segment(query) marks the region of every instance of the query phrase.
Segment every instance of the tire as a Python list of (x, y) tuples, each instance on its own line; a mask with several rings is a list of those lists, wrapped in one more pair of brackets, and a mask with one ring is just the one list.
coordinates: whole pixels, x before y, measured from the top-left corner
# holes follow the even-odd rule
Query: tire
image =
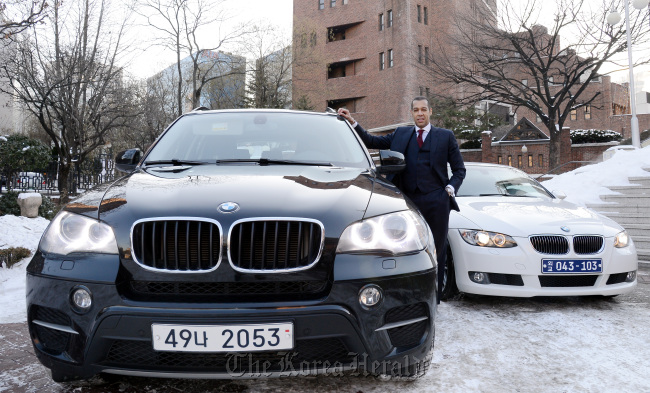
[(445, 301), (450, 299), (457, 295), (459, 291), (456, 282), (456, 277), (454, 264), (453, 259), (453, 255), (450, 247), (448, 245), (447, 251), (445, 268), (445, 272), (443, 276), (443, 287), (441, 293), (441, 301)]

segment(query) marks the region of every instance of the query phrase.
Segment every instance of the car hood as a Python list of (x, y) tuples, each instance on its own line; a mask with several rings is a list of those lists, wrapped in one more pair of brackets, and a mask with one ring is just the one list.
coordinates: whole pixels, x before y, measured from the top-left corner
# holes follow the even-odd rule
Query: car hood
[[(154, 217), (199, 217), (213, 219), (226, 224), (242, 219), (254, 217), (289, 217), (317, 219), (338, 234), (350, 223), (362, 219), (368, 210), (375, 214), (407, 209), (407, 205), (400, 193), (389, 183), (379, 181), (367, 170), (355, 168), (320, 167), (312, 166), (204, 165), (175, 171), (158, 168), (137, 171), (107, 186), (94, 189), (67, 206), (67, 210), (96, 217), (112, 225), (131, 225), (135, 220)], [(231, 214), (218, 211), (219, 205), (226, 202), (233, 202), (239, 204), (239, 209)]]
[[(457, 197), (460, 208), (460, 213), (452, 212), (450, 219), (450, 228), (479, 229), (503, 233), (515, 237), (526, 237), (533, 234), (603, 234), (607, 236), (613, 236), (623, 230), (617, 223), (589, 209), (558, 199), (553, 199), (522, 197)], [(569, 230), (564, 231), (562, 227)]]

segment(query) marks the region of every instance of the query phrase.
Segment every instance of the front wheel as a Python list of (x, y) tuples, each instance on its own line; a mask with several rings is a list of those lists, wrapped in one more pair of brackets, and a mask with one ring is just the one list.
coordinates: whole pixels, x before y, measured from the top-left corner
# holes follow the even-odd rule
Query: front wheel
[(458, 293), (458, 289), (456, 283), (455, 271), (453, 259), (453, 255), (450, 247), (448, 245), (447, 251), (445, 268), (443, 278), (443, 287), (441, 293), (441, 300), (445, 301), (454, 297)]

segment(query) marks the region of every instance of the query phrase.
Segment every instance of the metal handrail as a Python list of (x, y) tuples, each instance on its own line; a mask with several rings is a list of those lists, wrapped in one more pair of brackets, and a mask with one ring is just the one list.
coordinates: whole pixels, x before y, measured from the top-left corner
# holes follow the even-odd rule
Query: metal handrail
[(579, 163), (583, 163), (593, 164), (599, 162), (597, 161), (570, 161), (556, 167), (542, 175), (536, 177), (535, 180), (537, 180), (547, 175), (551, 174), (555, 171), (567, 165), (572, 164)]

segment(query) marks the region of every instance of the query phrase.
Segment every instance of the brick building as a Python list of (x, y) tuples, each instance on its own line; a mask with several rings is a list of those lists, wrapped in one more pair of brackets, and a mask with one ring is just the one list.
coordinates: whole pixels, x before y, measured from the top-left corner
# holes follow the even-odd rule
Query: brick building
[[(412, 97), (418, 95), (432, 96), (436, 95), (461, 97), (467, 94), (460, 85), (453, 90), (437, 91), (441, 86), (433, 80), (426, 63), (434, 54), (431, 48), (438, 45), (437, 38), (454, 28), (450, 22), (452, 13), (472, 12), (472, 1), (451, 0), (444, 2), (429, 0), (294, 0), (294, 46), (293, 93), (294, 101), (305, 97), (318, 112), (329, 106), (335, 109), (345, 106), (350, 109), (356, 119), (371, 131), (386, 131), (411, 121), (410, 102)], [(599, 96), (590, 106), (576, 110), (564, 124), (572, 129), (609, 129), (619, 132), (626, 138), (630, 138), (629, 93), (626, 84), (612, 83), (610, 76), (603, 76), (598, 81), (590, 82), (585, 97), (598, 90)], [(525, 108), (511, 108), (511, 113), (503, 113), (512, 125), (524, 117), (543, 127), (541, 120), (531, 111)], [(641, 130), (650, 129), (650, 114), (638, 115)], [(490, 101), (487, 106), (492, 111), (502, 111), (506, 107)], [(485, 9), (496, 12), (496, 0), (483, 2)], [(495, 19), (489, 11), (483, 16), (487, 22)], [(541, 32), (547, 29), (540, 26)]]
[(557, 174), (575, 169), (588, 162), (594, 162), (603, 160), (603, 152), (611, 147), (619, 144), (618, 142), (571, 144), (570, 131), (568, 127), (563, 128), (560, 134), (561, 151), (568, 151), (571, 155), (563, 155), (560, 159), (560, 168), (549, 168), (549, 147), (550, 139), (543, 130), (527, 119), (523, 118), (503, 136), (495, 138), (490, 130), (482, 133), (482, 145), (480, 149), (462, 149), (461, 153), (465, 162), (484, 162), (508, 165), (521, 169), (527, 173), (541, 175), (549, 173)]
[[(328, 106), (336, 109), (343, 106), (349, 109), (355, 118), (368, 129), (392, 129), (401, 124), (411, 122), (410, 105), (412, 97), (419, 95), (432, 96), (436, 87), (426, 69), (438, 32), (451, 28), (448, 15), (452, 10), (461, 11), (469, 5), (467, 1), (454, 0), (442, 2), (431, 0), (294, 0), (294, 42), (293, 95), (294, 101), (303, 97), (307, 98), (316, 111), (322, 111)], [(485, 4), (490, 4), (495, 11), (496, 0), (487, 0)]]

